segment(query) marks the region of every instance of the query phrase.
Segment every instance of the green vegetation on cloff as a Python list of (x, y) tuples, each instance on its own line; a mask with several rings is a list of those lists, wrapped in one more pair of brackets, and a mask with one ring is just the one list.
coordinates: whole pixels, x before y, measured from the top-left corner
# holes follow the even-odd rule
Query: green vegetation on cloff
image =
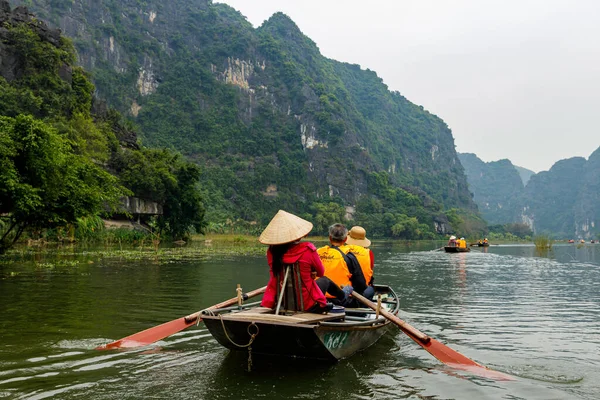
[(118, 137), (131, 132), (116, 111), (93, 112), (94, 87), (83, 68), (74, 66), (75, 54), (71, 41), (60, 36), (58, 42), (52, 43), (44, 25), (33, 18), (21, 24), (3, 14), (4, 21), (0, 30), (0, 59), (6, 61), (0, 71), (0, 254), (13, 245), (24, 233), (33, 239), (75, 230), (85, 230), (89, 221), (94, 221), (89, 228), (99, 227), (98, 216), (118, 210), (120, 196), (135, 195), (163, 204), (164, 215), (153, 221), (157, 232), (175, 238), (184, 237), (192, 226), (201, 229), (203, 221), (203, 208), (197, 184), (200, 172), (198, 167), (171, 151), (140, 148), (136, 145), (125, 147)]
[[(534, 174), (529, 171), (521, 172), (507, 160), (485, 163), (473, 154), (458, 154), (465, 169), (470, 188), (484, 218), (491, 224), (510, 224), (526, 222), (537, 232), (546, 232), (553, 238), (580, 238), (591, 239), (600, 234), (600, 147), (587, 158), (575, 157), (556, 162), (550, 170)], [(523, 175), (519, 176), (525, 172), (527, 181), (526, 186), (522, 184)]]
[(426, 239), (461, 230), (486, 228), (471, 199), (461, 165), (457, 158), (452, 133), (442, 120), (404, 98), (400, 93), (390, 91), (375, 72), (323, 57), (317, 46), (285, 15), (277, 12), (256, 30), (240, 13), (227, 6), (206, 0), (140, 1), (129, 0), (63, 1), (29, 0), (26, 5), (73, 38), (80, 64), (89, 69), (99, 95), (139, 128), (145, 145), (173, 148), (195, 163), (201, 171), (201, 189), (205, 202), (207, 230), (214, 232), (229, 230), (257, 234), (280, 208), (315, 222), (315, 234), (325, 234), (328, 223), (340, 221), (364, 226), (372, 237)]

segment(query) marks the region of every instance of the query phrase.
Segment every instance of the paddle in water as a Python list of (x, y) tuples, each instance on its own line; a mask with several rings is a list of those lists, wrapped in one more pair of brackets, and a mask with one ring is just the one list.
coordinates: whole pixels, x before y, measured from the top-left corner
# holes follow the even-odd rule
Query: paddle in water
[[(197, 312), (162, 324), (145, 330), (96, 348), (98, 350), (103, 350), (121, 348), (134, 348), (148, 345), (172, 335), (185, 329), (197, 323), (201, 320), (201, 316), (202, 311)], [(238, 296), (207, 308), (205, 310), (217, 309), (234, 305), (238, 302)], [(243, 295), (244, 300), (265, 293), (266, 286), (247, 293)]]
[[(380, 309), (379, 313), (399, 327), (403, 332), (437, 359), (443, 363), (454, 368), (470, 372), (477, 375), (496, 380), (515, 380), (510, 376), (490, 369), (474, 361), (434, 339), (426, 335), (391, 313), (384, 309)], [(356, 292), (351, 295), (365, 305), (373, 310), (377, 310), (377, 305)]]

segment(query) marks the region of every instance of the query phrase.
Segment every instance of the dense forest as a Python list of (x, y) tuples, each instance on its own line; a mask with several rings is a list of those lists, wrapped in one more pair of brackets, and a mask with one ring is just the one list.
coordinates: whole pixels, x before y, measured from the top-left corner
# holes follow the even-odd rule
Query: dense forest
[(75, 65), (76, 57), (72, 42), (20, 9), (11, 12), (7, 2), (0, 2), (0, 254), (7, 249), (25, 233), (34, 238), (52, 231), (59, 236), (62, 229), (72, 229), (98, 219), (102, 215), (120, 211), (120, 198), (131, 195), (141, 196), (162, 203), (165, 212), (155, 221), (157, 231), (176, 238), (184, 236), (190, 227), (202, 228), (204, 211), (198, 186), (199, 168), (172, 151), (146, 149), (135, 144), (135, 134), (117, 112), (107, 108), (94, 97), (95, 88), (82, 68)]
[(199, 167), (208, 230), (240, 230), (257, 233), (279, 208), (294, 212), (315, 222), (315, 233), (323, 234), (330, 223), (337, 221), (362, 224), (373, 237), (432, 238), (449, 232), (486, 229), (469, 192), (464, 172), (456, 154), (451, 131), (442, 120), (407, 100), (399, 93), (390, 91), (375, 72), (322, 57), (316, 45), (285, 14), (277, 13), (256, 30), (241, 14), (230, 7), (204, 0), (160, 2), (155, 0), (100, 0), (92, 3), (79, 0), (30, 0), (23, 2), (40, 17), (73, 39), (80, 64), (89, 71), (98, 95), (123, 114), (128, 122), (139, 129), (142, 142), (148, 146), (169, 148), (181, 153)]

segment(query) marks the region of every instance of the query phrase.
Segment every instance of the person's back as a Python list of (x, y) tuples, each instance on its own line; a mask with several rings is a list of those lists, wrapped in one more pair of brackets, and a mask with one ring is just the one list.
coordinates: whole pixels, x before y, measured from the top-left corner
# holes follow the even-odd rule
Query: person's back
[(302, 311), (319, 313), (329, 311), (333, 305), (328, 304), (322, 291), (313, 278), (311, 272), (316, 272), (317, 277), (323, 277), (324, 270), (320, 259), (313, 244), (308, 242), (298, 242), (312, 230), (313, 224), (285, 211), (280, 210), (261, 234), (259, 241), (264, 244), (268, 244), (267, 259), (270, 269), (270, 278), (260, 306), (271, 308), (275, 308), (278, 293), (284, 278), (285, 265), (297, 264), (300, 275), (302, 299)]
[[(346, 241), (346, 243), (357, 256), (362, 269), (366, 284), (370, 286), (373, 284), (374, 264), (374, 257), (373, 253), (369, 248), (371, 241), (366, 236), (366, 230), (360, 226), (355, 226), (350, 229)], [(353, 251), (354, 247), (357, 247), (356, 251)]]
[(342, 245), (341, 247), (327, 245), (318, 249), (317, 251), (324, 268), (324, 276), (326, 276), (339, 286), (343, 287), (351, 284), (351, 275), (345, 262), (344, 257), (340, 252), (340, 250), (345, 253), (344, 250), (348, 251), (347, 246)]
[(373, 276), (373, 270), (371, 266), (371, 259), (370, 254), (370, 250), (358, 245), (350, 245), (346, 244), (342, 250), (346, 253), (351, 252), (355, 255), (360, 265), (366, 284), (369, 285)]
[(457, 240), (455, 236), (451, 236), (449, 239), (448, 246), (451, 247), (456, 247), (457, 245)]
[(358, 293), (362, 294), (367, 287), (360, 263), (357, 258), (357, 265), (353, 265), (351, 257), (347, 256), (350, 251), (350, 247), (345, 244), (347, 237), (348, 231), (344, 225), (340, 224), (334, 224), (329, 229), (329, 235), (330, 245), (320, 248), (318, 252), (325, 270), (325, 276), (332, 280), (334, 283), (340, 287), (352, 286)]

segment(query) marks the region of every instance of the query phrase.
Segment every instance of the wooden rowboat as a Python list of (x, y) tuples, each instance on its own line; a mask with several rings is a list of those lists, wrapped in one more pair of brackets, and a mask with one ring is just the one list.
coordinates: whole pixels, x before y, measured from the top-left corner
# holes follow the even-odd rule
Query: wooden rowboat
[(450, 253), (469, 252), (471, 251), (471, 249), (467, 247), (468, 248), (464, 248), (452, 246), (445, 246), (444, 248), (445, 252)]
[[(373, 345), (384, 335), (392, 324), (388, 319), (368, 308), (336, 308), (330, 312), (323, 314), (301, 312), (281, 311), (277, 315), (273, 309), (260, 307), (258, 303), (247, 304), (247, 305), (208, 310), (203, 313), (202, 319), (211, 334), (221, 345), (232, 350), (247, 351), (250, 345), (253, 353), (291, 357), (318, 359), (334, 362), (352, 355)], [(376, 294), (382, 294), (382, 308), (396, 315), (399, 309), (398, 295), (388, 286), (376, 285)]]

